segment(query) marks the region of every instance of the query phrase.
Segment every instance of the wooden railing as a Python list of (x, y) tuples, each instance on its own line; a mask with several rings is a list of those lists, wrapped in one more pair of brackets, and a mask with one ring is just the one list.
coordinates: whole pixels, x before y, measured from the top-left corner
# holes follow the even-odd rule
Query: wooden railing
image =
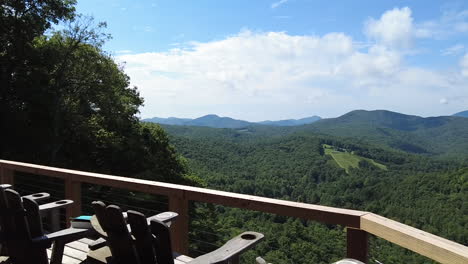
[(358, 259), (367, 263), (368, 249), (368, 234), (372, 234), (432, 259), (441, 263), (468, 264), (468, 247), (372, 213), (282, 200), (180, 185), (116, 176), (51, 167), (4, 160), (0, 160), (0, 183), (7, 183), (14, 184), (14, 178), (15, 172), (22, 172), (64, 179), (65, 185), (65, 198), (75, 200), (74, 204), (67, 212), (67, 218), (81, 214), (81, 184), (86, 183), (167, 196), (169, 200), (169, 210), (177, 212), (180, 216), (172, 229), (173, 235), (173, 248), (181, 253), (188, 253), (189, 217), (188, 213), (189, 201), (203, 202), (269, 213), (318, 221), (327, 224), (337, 224), (347, 227), (347, 257)]

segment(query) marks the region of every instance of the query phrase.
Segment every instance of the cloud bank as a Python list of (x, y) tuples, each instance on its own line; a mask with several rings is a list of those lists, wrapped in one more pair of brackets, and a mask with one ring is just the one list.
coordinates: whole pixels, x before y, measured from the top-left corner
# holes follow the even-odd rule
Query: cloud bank
[[(291, 35), (285, 32), (254, 32), (247, 30), (220, 40), (203, 43), (193, 42), (186, 48), (178, 48), (163, 52), (118, 55), (117, 59), (125, 63), (125, 70), (130, 76), (133, 84), (137, 86), (145, 100), (145, 105), (141, 112), (142, 117), (162, 116), (197, 117), (205, 114), (212, 113), (255, 121), (269, 119), (297, 118), (316, 114), (328, 117), (337, 116), (354, 109), (387, 109), (406, 113), (426, 115), (441, 115), (451, 111), (456, 112), (468, 104), (468, 54), (461, 58), (458, 71), (439, 71), (408, 65), (406, 58), (415, 38), (421, 37), (420, 31), (414, 23), (409, 8), (388, 10), (378, 19), (369, 19), (364, 24), (363, 31), (368, 38), (368, 45), (359, 44), (347, 34), (335, 32), (320, 36), (302, 35)], [(444, 99), (460, 95), (466, 99), (452, 102)]]

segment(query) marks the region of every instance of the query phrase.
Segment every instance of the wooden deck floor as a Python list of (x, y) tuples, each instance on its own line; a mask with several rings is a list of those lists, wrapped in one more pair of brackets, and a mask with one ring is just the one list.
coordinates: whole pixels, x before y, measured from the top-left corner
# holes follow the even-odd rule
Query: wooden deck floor
[[(66, 244), (64, 251), (64, 255), (62, 260), (62, 264), (97, 264), (104, 263), (87, 258), (89, 249), (88, 246), (93, 240), (86, 238)], [(192, 259), (186, 256), (180, 255), (175, 260), (175, 264), (183, 264), (187, 263)], [(0, 264), (10, 264), (6, 257), (0, 257)], [(50, 260), (51, 249), (47, 249), (47, 252)]]
[[(83, 239), (66, 244), (64, 251), (64, 255), (62, 261), (63, 264), (78, 264), (97, 263), (95, 262), (88, 262), (87, 260), (88, 246), (93, 240), (87, 238), (83, 238)], [(49, 257), (50, 259), (51, 251), (49, 248), (47, 251)]]

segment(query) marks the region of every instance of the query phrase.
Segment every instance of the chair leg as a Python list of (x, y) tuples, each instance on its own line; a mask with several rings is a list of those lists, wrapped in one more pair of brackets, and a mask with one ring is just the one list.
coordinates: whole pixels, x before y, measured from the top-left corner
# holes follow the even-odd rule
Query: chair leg
[(63, 255), (64, 251), (65, 243), (61, 241), (55, 241), (53, 244), (52, 252), (51, 257), (50, 264), (61, 264), (62, 262)]

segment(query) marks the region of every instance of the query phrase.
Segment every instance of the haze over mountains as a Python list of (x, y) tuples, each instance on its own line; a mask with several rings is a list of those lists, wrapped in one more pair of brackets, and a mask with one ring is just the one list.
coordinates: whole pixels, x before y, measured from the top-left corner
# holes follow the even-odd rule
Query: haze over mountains
[[(257, 125), (280, 126), (300, 126), (313, 123), (323, 119), (319, 116), (314, 115), (314, 116), (298, 119), (289, 119), (273, 121), (269, 120), (257, 122), (251, 122), (243, 120), (234, 119), (229, 117), (221, 117), (214, 114), (210, 114), (195, 119), (187, 118), (179, 118), (175, 117), (163, 118), (156, 117), (144, 119), (141, 121), (156, 123), (166, 125), (200, 126), (218, 128), (240, 128)], [(338, 118), (347, 119), (355, 113), (361, 111), (375, 114), (370, 114), (360, 117), (361, 121), (366, 121), (367, 117), (369, 122), (382, 122), (391, 126), (399, 126), (399, 128), (404, 129), (405, 125), (411, 126), (413, 121), (421, 120), (422, 117), (402, 114), (385, 110), (366, 111), (364, 110), (355, 110), (336, 118), (328, 118), (322, 120), (334, 120)], [(468, 117), (468, 110), (451, 115), (453, 116), (462, 117)], [(427, 117), (429, 118), (424, 118), (426, 123), (435, 121), (439, 117)], [(389, 113), (393, 113), (391, 117)], [(382, 113), (388, 113), (385, 115)]]
[(252, 122), (241, 120), (234, 119), (229, 117), (220, 117), (211, 113), (210, 115), (203, 116), (195, 119), (179, 118), (174, 117), (164, 118), (160, 118), (156, 117), (147, 119), (143, 119), (142, 121), (170, 125), (200, 126), (204, 126), (216, 128), (240, 128), (255, 125), (287, 126), (295, 126), (314, 123), (322, 118), (318, 116), (313, 116), (300, 119), (288, 119), (284, 120), (272, 121), (268, 120), (259, 122)]

